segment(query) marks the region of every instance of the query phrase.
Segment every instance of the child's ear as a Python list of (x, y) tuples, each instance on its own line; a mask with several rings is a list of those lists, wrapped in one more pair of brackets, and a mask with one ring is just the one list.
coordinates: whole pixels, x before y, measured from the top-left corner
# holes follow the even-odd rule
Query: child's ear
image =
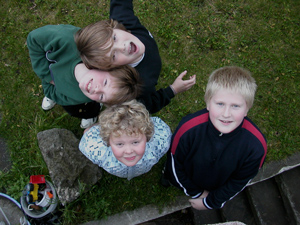
[(249, 110), (248, 106), (247, 109), (245, 113), (244, 117), (246, 117)]
[(206, 103), (206, 107), (209, 112), (209, 103)]

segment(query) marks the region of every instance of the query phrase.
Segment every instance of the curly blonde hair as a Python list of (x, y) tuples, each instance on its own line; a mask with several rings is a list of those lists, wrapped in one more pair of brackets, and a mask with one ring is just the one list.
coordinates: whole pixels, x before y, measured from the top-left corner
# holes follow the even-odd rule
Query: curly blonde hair
[(150, 140), (154, 133), (154, 125), (152, 121), (148, 112), (143, 104), (138, 102), (135, 100), (130, 100), (132, 101), (122, 103), (122, 104), (112, 106), (107, 108), (99, 115), (100, 135), (109, 147), (109, 139), (111, 135), (118, 137), (124, 134), (131, 136), (135, 136), (140, 134), (144, 134), (147, 138), (147, 142)]

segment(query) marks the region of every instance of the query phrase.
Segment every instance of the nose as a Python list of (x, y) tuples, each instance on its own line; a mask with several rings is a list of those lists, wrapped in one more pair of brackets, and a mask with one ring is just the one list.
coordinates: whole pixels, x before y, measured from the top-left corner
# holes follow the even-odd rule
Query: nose
[(94, 90), (95, 93), (98, 93), (102, 92), (102, 88), (101, 85), (97, 84)]
[(131, 154), (133, 151), (131, 147), (126, 147), (124, 152), (127, 154)]
[(122, 52), (126, 51), (125, 50), (125, 45), (126, 44), (122, 43), (119, 42), (115, 47), (116, 50)]
[(231, 115), (230, 107), (228, 106), (227, 105), (224, 109), (223, 114), (224, 117), (230, 117)]

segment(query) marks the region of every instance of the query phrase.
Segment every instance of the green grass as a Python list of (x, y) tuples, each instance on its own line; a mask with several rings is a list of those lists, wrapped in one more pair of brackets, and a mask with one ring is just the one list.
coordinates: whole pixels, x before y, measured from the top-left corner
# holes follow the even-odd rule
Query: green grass
[[(300, 22), (300, 2), (296, 0), (250, 0), (246, 1), (226, 0), (188, 0), (184, 1), (174, 0), (168, 1), (134, 0), (135, 11), (144, 25), (150, 30), (158, 43), (163, 64), (162, 71), (157, 88), (164, 87), (172, 83), (179, 73), (187, 69), (188, 75), (197, 74), (197, 84), (190, 90), (175, 97), (170, 104), (157, 114), (174, 130), (183, 116), (206, 107), (203, 98), (208, 75), (214, 70), (222, 66), (235, 65), (246, 68), (252, 72), (258, 84), (258, 89), (254, 106), (249, 112), (249, 116), (262, 130), (268, 141), (267, 161), (279, 160), (299, 151), (300, 142), (299, 138), (300, 80), (299, 76), (300, 58), (299, 28)], [(39, 150), (36, 136), (38, 132), (53, 128), (65, 128), (72, 131), (79, 139), (83, 133), (79, 127), (80, 119), (70, 117), (59, 105), (45, 113), (41, 108), (43, 93), (39, 80), (32, 70), (26, 44), (26, 37), (31, 30), (49, 24), (70, 24), (82, 27), (98, 20), (107, 19), (109, 12), (109, 0), (101, 1), (42, 0), (30, 1), (2, 0), (0, 43), (1, 48), (0, 65), (0, 110), (2, 117), (0, 128), (1, 136), (7, 140), (13, 167), (9, 172), (0, 172), (0, 189), (18, 200), (31, 174), (44, 174), (49, 178), (48, 170)], [(174, 200), (181, 192), (173, 188), (165, 189), (160, 186), (159, 179), (163, 159), (148, 173), (129, 181), (104, 173), (103, 179), (90, 190), (64, 209), (65, 224), (72, 224), (106, 217), (121, 211), (134, 209), (152, 203), (162, 206)]]

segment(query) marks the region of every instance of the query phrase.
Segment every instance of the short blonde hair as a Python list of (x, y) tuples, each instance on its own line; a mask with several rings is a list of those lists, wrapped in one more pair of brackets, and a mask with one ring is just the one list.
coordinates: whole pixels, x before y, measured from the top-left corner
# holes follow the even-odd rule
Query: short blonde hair
[(117, 105), (115, 105), (107, 108), (99, 115), (100, 135), (102, 137), (103, 141), (107, 143), (107, 146), (109, 146), (109, 139), (111, 135), (118, 137), (124, 134), (131, 136), (135, 136), (141, 134), (145, 134), (148, 142), (154, 134), (154, 125), (146, 108), (143, 104), (136, 101), (134, 100)]
[(122, 30), (127, 31), (125, 27), (120, 23), (114, 20), (103, 20), (89, 25), (77, 31), (74, 38), (81, 58), (86, 67), (90, 69), (94, 69), (109, 70), (118, 67), (112, 65), (111, 61), (111, 57), (106, 56), (110, 51), (113, 45), (113, 40), (112, 38), (114, 29), (118, 29)]
[(255, 80), (251, 75), (249, 71), (240, 67), (234, 66), (226, 66), (228, 67), (223, 67), (216, 70), (212, 72), (209, 78), (206, 88), (205, 97), (204, 95), (206, 105), (219, 89), (225, 89), (233, 91), (241, 94), (245, 100), (249, 110), (253, 105), (254, 99), (257, 86)]

